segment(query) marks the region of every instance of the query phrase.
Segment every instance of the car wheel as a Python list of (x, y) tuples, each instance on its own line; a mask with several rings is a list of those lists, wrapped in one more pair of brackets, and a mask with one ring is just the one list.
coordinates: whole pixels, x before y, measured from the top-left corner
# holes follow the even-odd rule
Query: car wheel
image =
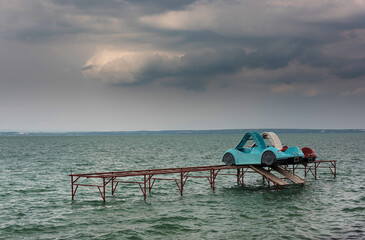
[(227, 166), (231, 166), (235, 164), (235, 160), (234, 156), (230, 153), (226, 153), (226, 155), (225, 153), (223, 157), (223, 161)]
[(273, 165), (276, 161), (276, 157), (274, 153), (271, 151), (267, 151), (263, 153), (261, 159), (261, 164), (268, 166), (269, 166)]

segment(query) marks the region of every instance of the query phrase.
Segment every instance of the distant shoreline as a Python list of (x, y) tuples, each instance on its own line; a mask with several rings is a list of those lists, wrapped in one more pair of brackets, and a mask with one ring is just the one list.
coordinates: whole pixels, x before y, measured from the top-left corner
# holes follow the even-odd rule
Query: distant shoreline
[(0, 136), (125, 136), (148, 135), (198, 135), (221, 134), (223, 135), (228, 134), (244, 134), (245, 132), (252, 131), (262, 132), (267, 131), (271, 131), (275, 132), (279, 134), (292, 134), (315, 133), (365, 133), (365, 129), (274, 129), (267, 128), (263, 129), (232, 129), (210, 130), (173, 130), (151, 131), (91, 131), (79, 132), (75, 131), (71, 132), (31, 132), (9, 131), (0, 132)]

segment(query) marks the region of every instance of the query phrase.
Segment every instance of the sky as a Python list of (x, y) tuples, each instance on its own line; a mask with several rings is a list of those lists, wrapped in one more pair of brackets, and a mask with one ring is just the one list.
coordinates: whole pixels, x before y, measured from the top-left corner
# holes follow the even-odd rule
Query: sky
[(13, 130), (38, 131), (115, 131), (264, 128), (365, 129), (365, 1), (361, 0), (261, 0), (224, 1), (218, 0), (181, 0), (177, 1), (151, 0), (37, 0), (0, 0), (0, 131)]

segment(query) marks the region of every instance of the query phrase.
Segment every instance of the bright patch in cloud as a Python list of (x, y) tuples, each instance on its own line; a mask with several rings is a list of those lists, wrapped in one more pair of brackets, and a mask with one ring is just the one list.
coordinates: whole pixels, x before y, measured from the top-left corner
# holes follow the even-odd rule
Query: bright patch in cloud
[(312, 97), (317, 95), (319, 94), (319, 90), (315, 88), (310, 88), (312, 89), (309, 89), (304, 92), (304, 96)]
[(97, 53), (88, 60), (82, 69), (83, 75), (88, 78), (96, 78), (101, 80), (102, 82), (114, 84), (130, 84), (135, 83), (141, 81), (140, 76), (145, 68), (148, 68), (149, 62), (157, 59), (162, 62), (168, 59), (168, 55), (161, 55), (148, 52), (130, 52), (118, 51), (112, 50), (114, 51), (102, 51)]
[(280, 84), (282, 85), (277, 85), (272, 87), (271, 90), (272, 93), (280, 94), (285, 93), (290, 93), (295, 91), (296, 90), (295, 86), (286, 84)]

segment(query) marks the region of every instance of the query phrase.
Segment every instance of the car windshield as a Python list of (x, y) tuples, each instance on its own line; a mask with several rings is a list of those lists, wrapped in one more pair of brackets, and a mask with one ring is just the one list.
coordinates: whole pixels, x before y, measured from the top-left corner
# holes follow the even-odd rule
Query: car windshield
[(243, 147), (248, 148), (250, 148), (254, 145), (255, 141), (254, 143), (253, 139), (251, 139), (247, 140), (247, 141)]

